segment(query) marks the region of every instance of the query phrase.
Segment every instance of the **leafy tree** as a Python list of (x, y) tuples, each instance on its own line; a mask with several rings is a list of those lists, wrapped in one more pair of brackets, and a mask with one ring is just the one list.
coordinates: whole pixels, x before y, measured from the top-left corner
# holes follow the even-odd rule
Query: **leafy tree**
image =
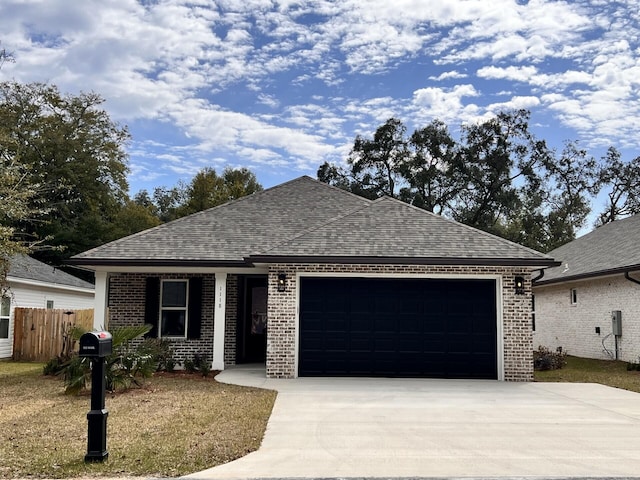
[(217, 206), (227, 202), (262, 190), (262, 186), (258, 183), (254, 173), (245, 168), (235, 169), (227, 167), (219, 177), (213, 168), (204, 168), (196, 174), (187, 188), (186, 193), (186, 202), (180, 210), (180, 216), (184, 216)]
[(391, 197), (396, 197), (396, 186), (399, 181), (402, 166), (409, 156), (409, 152), (405, 136), (406, 128), (401, 121), (395, 118), (390, 118), (376, 130), (372, 139), (368, 139), (358, 135), (355, 140), (349, 159), (349, 163), (352, 167), (351, 172), (354, 178), (359, 178), (359, 183), (366, 189), (370, 189), (378, 196), (387, 195)]
[(51, 245), (65, 247), (64, 253), (57, 251), (41, 252), (38, 256), (49, 263), (60, 264), (64, 258), (114, 239), (116, 234), (113, 228), (114, 216), (127, 200), (127, 158), (124, 147), (129, 138), (127, 130), (115, 124), (99, 106), (103, 101), (98, 94), (62, 95), (55, 86), (37, 83), (23, 85), (15, 82), (2, 82), (0, 86), (0, 130), (1, 148), (5, 157), (18, 163), (41, 183), (45, 204), (57, 212), (44, 223), (30, 219), (19, 219), (11, 227), (33, 234), (39, 239), (51, 238)]
[[(154, 209), (152, 209), (162, 223), (171, 221), (183, 216), (182, 209), (187, 197), (186, 191), (187, 187), (184, 183), (179, 182), (176, 186), (169, 188), (163, 186), (154, 188), (153, 201)], [(136, 195), (136, 199), (141, 200), (139, 196), (142, 192)], [(145, 195), (147, 191), (143, 191)], [(146, 202), (147, 198), (143, 200)]]
[(152, 198), (146, 190), (141, 190), (134, 196), (133, 203), (153, 215), (162, 223), (171, 221), (181, 217), (195, 213), (262, 190), (262, 186), (258, 182), (254, 173), (245, 168), (234, 169), (227, 166), (220, 177), (213, 168), (206, 167), (199, 171), (188, 184), (179, 181), (175, 187), (156, 187)]
[(7, 156), (5, 150), (1, 145), (7, 144), (0, 139), (0, 191), (0, 294), (4, 293), (11, 257), (17, 254), (28, 254), (37, 247), (39, 242), (29, 236), (23, 234), (13, 226), (17, 223), (29, 221), (42, 221), (45, 215), (50, 212), (50, 208), (42, 201), (41, 185), (32, 176), (29, 168), (17, 162), (15, 158)]
[(458, 194), (463, 186), (460, 177), (456, 176), (454, 171), (458, 145), (451, 136), (445, 124), (439, 120), (435, 120), (425, 127), (414, 131), (408, 143), (410, 154), (399, 166), (398, 170), (408, 185), (400, 191), (400, 199), (429, 211), (442, 214)]
[(640, 156), (628, 162), (621, 160), (621, 155), (617, 149), (610, 147), (602, 161), (602, 165), (598, 175), (599, 182), (607, 188), (607, 203), (604, 211), (600, 213), (597, 223), (599, 225), (614, 221), (623, 217), (640, 213)]
[(598, 193), (599, 187), (597, 164), (594, 158), (589, 156), (585, 150), (580, 148), (576, 142), (567, 142), (559, 158), (555, 158), (545, 164), (548, 183), (545, 189), (549, 192), (547, 201), (549, 205), (549, 212), (546, 219), (546, 223), (549, 233), (549, 240), (546, 246), (549, 251), (575, 239), (577, 230), (583, 227), (591, 210), (590, 199)]
[(119, 238), (136, 233), (143, 230), (154, 227), (161, 224), (161, 222), (150, 207), (143, 206), (131, 200), (126, 200), (124, 204), (113, 217), (113, 237)]
[[(397, 198), (433, 212), (449, 216), (459, 221), (541, 251), (547, 251), (574, 238), (576, 231), (583, 226), (590, 209), (590, 198), (597, 193), (599, 183), (595, 176), (595, 162), (573, 143), (567, 143), (559, 157), (529, 131), (530, 112), (525, 109), (501, 113), (481, 123), (463, 126), (460, 140), (453, 139), (444, 123), (436, 120), (405, 138), (405, 128), (399, 120), (392, 118), (377, 129), (373, 140), (357, 136), (346, 168), (324, 162), (317, 171), (319, 180), (371, 199), (384, 195), (394, 195), (396, 185), (401, 185)], [(616, 179), (635, 178), (633, 168), (637, 163), (631, 162), (626, 170), (619, 167)], [(633, 193), (624, 195), (627, 212), (639, 195)], [(634, 193), (635, 183), (617, 188)]]
[(495, 117), (479, 124), (470, 125), (463, 128), (463, 143), (457, 157), (455, 174), (460, 176), (465, 186), (460, 190), (455, 203), (453, 215), (456, 220), (492, 233), (500, 234), (510, 230), (504, 228), (521, 215), (523, 205), (518, 183), (524, 185), (524, 189), (539, 182), (537, 169), (549, 160), (549, 152), (544, 142), (537, 140), (529, 130), (528, 125), (530, 114), (526, 109), (507, 113), (502, 112)]

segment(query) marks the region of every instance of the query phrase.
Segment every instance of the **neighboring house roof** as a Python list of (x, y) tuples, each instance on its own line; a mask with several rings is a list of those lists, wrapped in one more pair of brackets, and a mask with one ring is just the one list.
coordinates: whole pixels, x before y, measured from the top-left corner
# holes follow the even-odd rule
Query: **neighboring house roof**
[(94, 285), (78, 278), (52, 266), (46, 264), (26, 255), (13, 255), (9, 261), (8, 281), (12, 280), (16, 281), (23, 280), (46, 283), (55, 286), (74, 287), (94, 290)]
[(306, 262), (358, 262), (498, 264), (544, 266), (555, 264), (551, 257), (390, 198), (371, 201), (317, 181), (305, 176), (263, 191), (110, 243), (73, 257), (71, 262), (82, 265), (171, 265), (248, 266), (257, 263), (291, 260)]
[(540, 285), (640, 270), (640, 214), (612, 222), (600, 227), (589, 233), (550, 252), (549, 255), (561, 262), (560, 266), (546, 269), (542, 278), (534, 284)]

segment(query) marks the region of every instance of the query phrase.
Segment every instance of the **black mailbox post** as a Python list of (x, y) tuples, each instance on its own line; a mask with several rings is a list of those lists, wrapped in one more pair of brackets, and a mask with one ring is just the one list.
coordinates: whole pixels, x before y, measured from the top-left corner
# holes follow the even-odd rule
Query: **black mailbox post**
[(106, 432), (108, 411), (105, 407), (106, 378), (105, 373), (105, 358), (112, 353), (112, 335), (108, 332), (100, 331), (98, 332), (89, 332), (82, 335), (79, 342), (79, 355), (91, 359), (92, 367), (91, 410), (87, 413), (88, 427), (88, 434), (87, 453), (84, 458), (85, 462), (101, 462), (108, 458), (106, 447)]

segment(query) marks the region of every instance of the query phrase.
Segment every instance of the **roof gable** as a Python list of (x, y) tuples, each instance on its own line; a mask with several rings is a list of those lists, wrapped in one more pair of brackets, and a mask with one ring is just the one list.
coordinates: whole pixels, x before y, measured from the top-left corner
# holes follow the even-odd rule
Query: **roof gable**
[(562, 263), (560, 266), (547, 269), (543, 278), (537, 284), (553, 283), (576, 279), (622, 272), (632, 270), (640, 270), (640, 214), (623, 219), (615, 221), (595, 229), (591, 232), (548, 253)]
[(413, 259), (418, 258), (437, 260), (463, 259), (467, 261), (495, 259), (500, 261), (511, 260), (552, 263), (552, 258), (530, 249), (468, 226), (459, 223), (388, 197), (383, 197), (275, 246), (260, 253), (256, 257), (279, 256), (362, 257), (368, 258), (385, 257)]

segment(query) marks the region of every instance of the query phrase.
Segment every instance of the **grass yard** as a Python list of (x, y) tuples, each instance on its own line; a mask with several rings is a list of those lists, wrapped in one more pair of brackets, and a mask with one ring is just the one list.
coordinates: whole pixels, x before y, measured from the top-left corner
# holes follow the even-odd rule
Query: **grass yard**
[(65, 396), (62, 380), (41, 375), (43, 365), (0, 361), (0, 478), (42, 477), (61, 478), (80, 476), (116, 476), (135, 475), (175, 477), (218, 465), (243, 456), (259, 447), (277, 394), (272, 391), (221, 384), (210, 378), (181, 374), (157, 375), (147, 381), (143, 389), (136, 389), (117, 395), (107, 394), (106, 405), (108, 410), (107, 449), (110, 457), (104, 464), (84, 464), (87, 445), (87, 415), (90, 405), (90, 395)]
[(540, 371), (535, 371), (535, 381), (542, 382), (564, 382), (597, 383), (628, 390), (640, 393), (640, 371), (626, 371), (627, 362), (590, 359), (567, 356), (567, 365), (558, 370)]

